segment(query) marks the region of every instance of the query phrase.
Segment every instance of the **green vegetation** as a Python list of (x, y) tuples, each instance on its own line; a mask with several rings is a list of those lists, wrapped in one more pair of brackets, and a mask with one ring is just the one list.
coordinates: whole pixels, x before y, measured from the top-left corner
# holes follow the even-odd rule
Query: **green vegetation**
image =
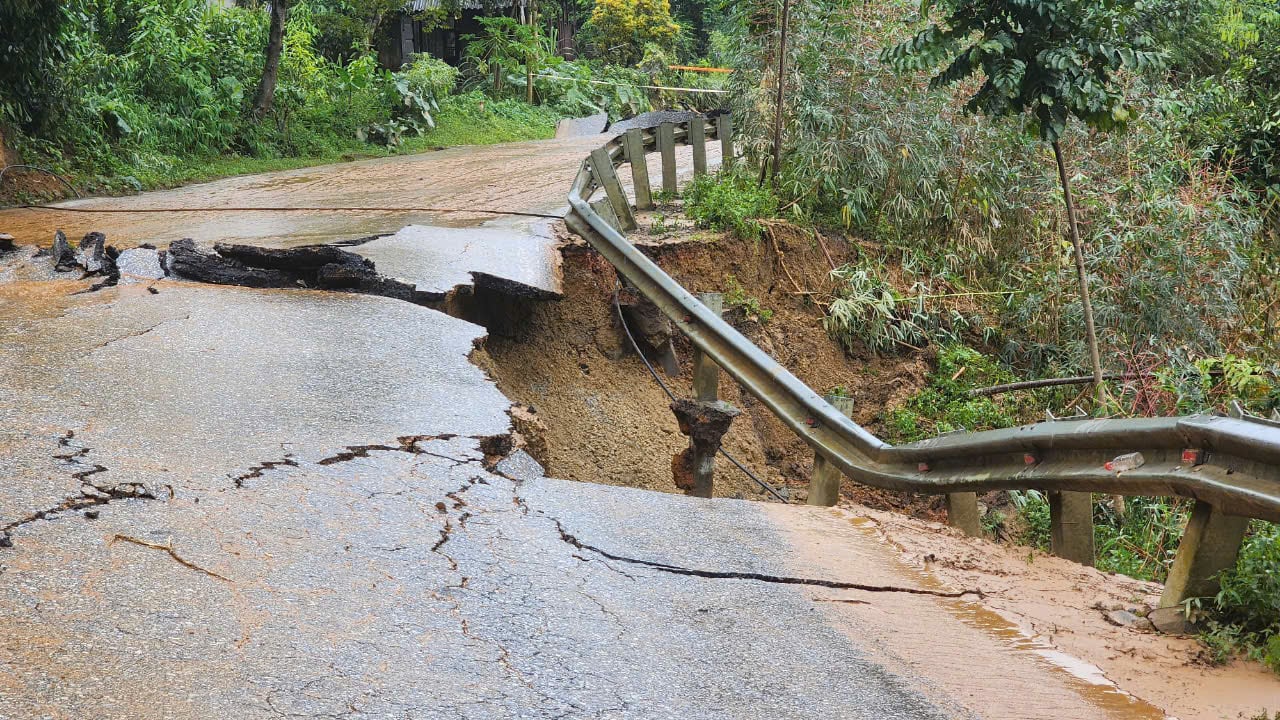
[(1205, 635), (1211, 647), (1219, 648), (1220, 652), (1243, 650), (1247, 655), (1280, 673), (1280, 525), (1255, 522), (1243, 547), (1236, 568), (1223, 574), (1220, 593), (1209, 602), (1210, 615), (1209, 628)]
[(957, 430), (977, 431), (1007, 427), (1032, 421), (1043, 415), (1044, 401), (1052, 401), (1055, 392), (1047, 390), (1004, 398), (981, 397), (970, 398), (968, 390), (1015, 381), (1014, 376), (995, 359), (963, 345), (955, 344), (942, 347), (938, 352), (935, 369), (929, 374), (927, 386), (915, 394), (902, 407), (886, 410), (882, 418), (891, 442), (910, 442)]
[(945, 304), (947, 300), (968, 295), (946, 292), (949, 286), (944, 279), (923, 277), (914, 280), (907, 292), (899, 292), (887, 276), (886, 266), (882, 259), (837, 268), (831, 276), (840, 283), (830, 303), (823, 327), (851, 354), (864, 347), (876, 353), (918, 350), (931, 343), (959, 343), (966, 332), (987, 327), (984, 318), (977, 314), (966, 315), (957, 308)]
[[(666, 67), (677, 62), (707, 64), (687, 52), (699, 43), (689, 41), (666, 0), (600, 3), (593, 22), (592, 4), (552, 6), (534, 22), (523, 24), (509, 17), (483, 17), (484, 32), (469, 39), (461, 68), (421, 55), (399, 69), (380, 68), (374, 47), (388, 20), (404, 10), (403, 0), (296, 0), (283, 4), (278, 74), (268, 102), (259, 106), (254, 97), (263, 79), (272, 16), (261, 2), (239, 2), (234, 8), (201, 0), (17, 0), (0, 8), (0, 139), (28, 162), (52, 168), (89, 193), (128, 192), (226, 175), (464, 144), (549, 137), (559, 117), (606, 111), (616, 119), (672, 102), (674, 98), (638, 85), (676, 83), (718, 86), (724, 78), (675, 72)], [(556, 22), (590, 26), (579, 35), (580, 59), (570, 62), (557, 55)], [(418, 14), (427, 30), (461, 11), (452, 2)], [(605, 44), (624, 31), (635, 41), (634, 57), (624, 57)], [(697, 16), (699, 28), (706, 7), (686, 2), (677, 7), (679, 16)], [(41, 199), (23, 196), (9, 184), (0, 191), (24, 202)]]
[(84, 191), (126, 192), (212, 177), (459, 144), (550, 137), (558, 116), (552, 111), (473, 95), (451, 96), (458, 71), (438, 60), (420, 56), (395, 73), (379, 67), (368, 46), (378, 18), (360, 14), (361, 35), (345, 52), (334, 48), (334, 33), (349, 33), (356, 25), (337, 21), (333, 4), (300, 1), (290, 7), (272, 110), (259, 119), (251, 111), (252, 96), (258, 83), (266, 40), (267, 14), (257, 9), (224, 7), (199, 0), (77, 0), (60, 8), (39, 10), (39, 16), (57, 25), (50, 53), (61, 60), (38, 71), (52, 79), (31, 92), (27, 70), (17, 77), (0, 77), (0, 123), (15, 128), (4, 136), (27, 159), (73, 177)]
[(696, 178), (684, 189), (685, 213), (700, 226), (731, 231), (739, 237), (746, 239), (759, 239), (764, 231), (758, 220), (776, 216), (778, 207), (777, 197), (771, 190), (756, 183), (753, 178), (741, 172), (725, 171), (716, 176), (705, 175)]
[(768, 324), (772, 319), (774, 313), (772, 309), (763, 306), (757, 297), (748, 294), (734, 275), (730, 274), (725, 277), (724, 303), (728, 309), (742, 311), (748, 321), (757, 322), (762, 325)]

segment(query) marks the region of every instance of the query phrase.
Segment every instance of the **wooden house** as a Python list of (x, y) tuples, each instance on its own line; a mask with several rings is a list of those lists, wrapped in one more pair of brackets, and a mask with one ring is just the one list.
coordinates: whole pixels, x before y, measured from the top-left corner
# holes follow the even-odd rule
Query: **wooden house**
[(403, 11), (388, 23), (389, 28), (379, 43), (379, 61), (387, 68), (398, 68), (410, 60), (414, 54), (425, 53), (454, 65), (461, 61), (465, 44), (463, 36), (480, 34), (483, 30), (478, 18), (490, 16), (511, 16), (525, 21), (529, 0), (461, 0), (455, 17), (450, 17), (441, 25), (432, 20), (424, 21), (418, 19), (424, 12), (440, 7), (442, 0), (410, 0)]

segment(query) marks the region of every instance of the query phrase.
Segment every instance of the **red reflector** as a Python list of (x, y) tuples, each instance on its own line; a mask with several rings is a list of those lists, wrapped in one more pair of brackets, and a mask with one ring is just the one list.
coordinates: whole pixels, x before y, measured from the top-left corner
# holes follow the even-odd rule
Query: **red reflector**
[(919, 472), (928, 472), (930, 469), (929, 463), (919, 462), (917, 468)]
[(1200, 449), (1183, 449), (1181, 456), (1181, 462), (1186, 465), (1194, 466), (1203, 464), (1204, 460), (1204, 451)]
[(1038, 463), (1039, 459), (1035, 455), (1029, 454), (1024, 454), (1024, 464), (1029, 465), (1033, 465)]

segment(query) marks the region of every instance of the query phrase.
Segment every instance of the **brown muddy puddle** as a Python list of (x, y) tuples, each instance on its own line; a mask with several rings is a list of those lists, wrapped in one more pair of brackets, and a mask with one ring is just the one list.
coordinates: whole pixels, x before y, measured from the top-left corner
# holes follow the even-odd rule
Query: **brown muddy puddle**
[[(1060, 651), (1019, 623), (975, 601), (963, 599), (941, 599), (938, 603), (959, 621), (994, 638), (1007, 650), (1017, 655), (1033, 658), (1037, 663), (1064, 676), (1065, 683), (1087, 703), (1108, 717), (1117, 720), (1165, 720), (1171, 717), (1160, 709), (1124, 691), (1108, 678), (1098, 666)], [(899, 556), (896, 560), (902, 573), (916, 580), (921, 587), (938, 590), (953, 590), (928, 572)], [(879, 543), (884, 542), (874, 520), (855, 516), (849, 519), (850, 524)]]

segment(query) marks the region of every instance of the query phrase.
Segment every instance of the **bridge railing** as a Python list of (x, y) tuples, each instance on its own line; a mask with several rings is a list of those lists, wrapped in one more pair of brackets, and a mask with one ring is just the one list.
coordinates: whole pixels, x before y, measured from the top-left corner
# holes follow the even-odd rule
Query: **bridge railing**
[[(724, 163), (733, 162), (731, 118), (724, 114), (711, 121), (701, 117), (648, 130), (629, 130), (593, 152), (583, 163), (568, 194), (571, 211), (565, 223), (608, 260), (645, 297), (656, 305), (691, 342), (769, 409), (815, 451), (818, 458), (856, 482), (888, 489), (947, 495), (954, 515), (977, 517), (970, 493), (1001, 489), (1038, 489), (1050, 492), (1055, 553), (1092, 564), (1092, 505), (1085, 493), (1192, 497), (1197, 503), (1171, 573), (1162, 605), (1169, 606), (1213, 590), (1214, 575), (1234, 562), (1249, 517), (1280, 522), (1280, 423), (1237, 412), (1231, 417), (1209, 415), (1132, 419), (1066, 418), (1000, 430), (953, 433), (906, 445), (891, 446), (860, 426), (720, 318), (629, 242), (623, 233), (636, 227), (633, 210), (653, 207), (647, 155), (654, 151), (661, 157), (663, 190), (677, 191), (676, 143), (690, 144), (694, 174), (707, 172), (706, 138), (718, 138)], [(622, 165), (630, 165), (634, 199), (628, 198), (617, 172)], [(835, 492), (811, 485), (811, 497), (822, 496), (826, 504), (834, 503)]]

